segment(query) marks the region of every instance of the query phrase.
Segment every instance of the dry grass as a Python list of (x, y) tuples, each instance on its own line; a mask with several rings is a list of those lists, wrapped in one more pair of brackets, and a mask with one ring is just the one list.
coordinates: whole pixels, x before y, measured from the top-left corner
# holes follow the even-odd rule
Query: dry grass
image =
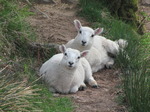
[(4, 68), (0, 70), (0, 74), (2, 74), (0, 78), (0, 111), (4, 112), (9, 111), (27, 111), (31, 110), (35, 111), (39, 111), (41, 110), (37, 110), (32, 104), (29, 99), (34, 99), (35, 96), (39, 94), (35, 93), (40, 90), (36, 89), (32, 89), (34, 88), (31, 86), (27, 86), (27, 80), (25, 80), (18, 82), (11, 80), (11, 76), (8, 75), (12, 75), (14, 74), (5, 75), (1, 73), (6, 69), (7, 69), (7, 66), (5, 67)]

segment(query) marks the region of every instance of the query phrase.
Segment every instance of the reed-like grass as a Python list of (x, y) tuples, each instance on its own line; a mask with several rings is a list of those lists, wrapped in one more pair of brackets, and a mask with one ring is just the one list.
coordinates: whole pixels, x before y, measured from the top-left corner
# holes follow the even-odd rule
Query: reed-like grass
[(112, 39), (110, 40), (115, 40), (121, 38), (126, 39), (128, 42), (128, 46), (125, 50), (125, 51), (120, 53), (116, 58), (117, 66), (118, 64), (121, 69), (123, 74), (123, 84), (122, 88), (125, 94), (125, 96), (124, 100), (128, 106), (129, 107), (129, 111), (134, 112), (149, 112), (150, 108), (150, 40), (149, 38), (150, 34), (148, 34), (148, 33), (143, 36), (139, 35), (133, 28), (133, 27), (111, 16), (109, 11), (108, 11), (106, 6), (105, 1), (91, 0), (80, 0), (80, 4), (81, 10), (79, 13), (80, 16), (84, 17), (88, 20), (93, 23), (93, 27), (104, 27), (104, 31), (103, 35), (106, 37)]
[[(37, 95), (38, 97), (37, 91), (39, 91), (39, 89), (33, 89), (33, 87), (31, 86), (27, 86), (27, 80), (21, 81), (15, 81), (11, 79), (13, 79), (12, 76), (11, 76), (7, 74), (7, 75), (2, 73), (4, 70), (8, 68), (8, 66), (4, 67), (4, 68), (0, 70), (0, 75), (1, 73), (0, 78), (0, 111), (2, 112), (6, 112), (11, 111), (11, 112), (15, 111), (19, 111), (23, 112), (22, 111), (26, 112), (31, 111), (38, 111), (36, 112), (42, 111), (36, 107), (34, 107), (36, 106), (32, 104), (34, 103), (31, 103), (29, 99), (34, 99)], [(11, 75), (13, 75), (12, 73)]]

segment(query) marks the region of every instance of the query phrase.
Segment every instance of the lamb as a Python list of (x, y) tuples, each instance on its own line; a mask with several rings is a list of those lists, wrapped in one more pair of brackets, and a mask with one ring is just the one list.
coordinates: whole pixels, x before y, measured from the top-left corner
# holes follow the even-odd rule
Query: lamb
[(88, 51), (78, 52), (80, 51), (71, 48), (67, 48), (63, 45), (62, 44), (59, 48), (62, 53), (57, 54), (44, 63), (40, 69), (40, 75), (42, 78), (48, 85), (50, 91), (54, 92), (63, 93), (61, 94), (76, 93), (78, 90), (83, 89), (86, 87), (84, 81), (88, 83), (91, 86), (95, 88), (96, 88), (98, 87), (97, 82), (93, 79), (91, 68), (88, 62), (88, 61), (83, 57), (87, 55)]
[(79, 20), (74, 20), (74, 24), (76, 29), (77, 29), (78, 33), (75, 39), (70, 40), (66, 45), (67, 48), (73, 48), (78, 50), (82, 52), (82, 51), (87, 50), (91, 50), (85, 58), (87, 59), (91, 66), (92, 70), (93, 73), (98, 71), (105, 67), (110, 68), (111, 68), (114, 63), (114, 59), (107, 54), (109, 53), (115, 55), (119, 53), (119, 50), (120, 46), (124, 47), (122, 46), (125, 46), (121, 44), (126, 44), (126, 41), (122, 39), (120, 40), (113, 41), (105, 38), (106, 37), (101, 36), (97, 36), (103, 32), (103, 28), (98, 28), (95, 30), (89, 27), (83, 27), (80, 22)]

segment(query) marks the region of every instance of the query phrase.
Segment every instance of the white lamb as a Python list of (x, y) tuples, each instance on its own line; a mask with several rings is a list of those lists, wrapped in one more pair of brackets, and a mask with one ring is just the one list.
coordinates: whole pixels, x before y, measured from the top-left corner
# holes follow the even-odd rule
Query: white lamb
[(98, 36), (98, 35), (103, 32), (103, 28), (98, 28), (95, 30), (89, 27), (83, 27), (80, 22), (79, 20), (74, 20), (74, 24), (76, 29), (77, 29), (78, 33), (75, 39), (70, 40), (66, 45), (67, 48), (73, 48), (78, 50), (82, 52), (82, 51), (86, 50), (90, 50), (88, 54), (85, 58), (87, 59), (91, 66), (93, 74), (95, 72), (96, 72), (101, 69), (105, 67), (110, 68), (114, 63), (114, 59), (112, 57), (108, 56), (108, 53), (115, 55), (118, 53), (120, 48), (118, 47), (122, 46), (123, 47), (122, 43), (123, 44), (127, 43), (126, 42), (125, 40), (121, 39), (117, 41), (113, 41), (105, 38), (106, 37)]
[(84, 51), (80, 53), (79, 51), (71, 48), (67, 48), (63, 45), (62, 44), (59, 48), (62, 53), (57, 54), (44, 63), (40, 69), (40, 74), (42, 77), (46, 82), (47, 83), (50, 90), (50, 91), (54, 92), (63, 93), (61, 94), (76, 93), (78, 90), (83, 89), (86, 87), (84, 81), (88, 83), (91, 86), (96, 88), (98, 87), (97, 83), (92, 76), (92, 73), (91, 68), (88, 62), (85, 58), (81, 58), (87, 55), (88, 51)]

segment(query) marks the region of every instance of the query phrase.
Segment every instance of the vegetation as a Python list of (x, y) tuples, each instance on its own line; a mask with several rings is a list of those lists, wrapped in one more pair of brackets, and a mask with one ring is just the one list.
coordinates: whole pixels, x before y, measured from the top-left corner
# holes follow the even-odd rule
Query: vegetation
[(127, 22), (132, 25), (133, 28), (137, 31), (139, 32), (137, 33), (143, 34), (143, 25), (139, 25), (142, 23), (140, 23), (140, 19), (137, 13), (138, 9), (138, 1), (140, 0), (113, 0), (109, 1), (111, 0), (106, 0), (107, 5), (109, 10), (111, 13), (111, 14), (120, 19)]
[[(0, 35), (0, 90), (0, 111), (2, 112), (6, 111), (4, 112), (10, 111), (8, 112), (27, 111), (34, 111), (39, 112), (37, 111), (52, 112), (68, 112), (72, 110), (73, 109), (71, 101), (68, 98), (64, 97), (54, 97), (48, 90), (44, 85), (43, 82), (38, 80), (37, 74), (38, 68), (41, 61), (41, 58), (30, 54), (33, 52), (29, 47), (29, 42), (35, 41), (36, 37), (36, 36), (29, 24), (25, 21), (26, 17), (27, 17), (33, 14), (29, 10), (28, 6), (15, 0), (0, 0)], [(52, 52), (48, 52), (49, 57), (54, 54), (53, 50), (50, 51)], [(38, 52), (36, 52), (37, 56)]]
[[(36, 96), (37, 96), (36, 91), (38, 91), (38, 89), (32, 89), (32, 87), (30, 86), (26, 86), (26, 81), (20, 82), (15, 82), (8, 80), (8, 76), (3, 75), (3, 76), (0, 77), (0, 110), (1, 112), (6, 111), (27, 111), (31, 110), (40, 111), (40, 110), (35, 108), (35, 106), (30, 103), (28, 99), (33, 97)], [(10, 76), (9, 78), (11, 78)]]
[(82, 9), (79, 14), (79, 15), (84, 17), (88, 20), (93, 23), (93, 27), (104, 27), (105, 31), (103, 35), (108, 38), (115, 40), (121, 38), (126, 39), (128, 42), (128, 46), (125, 50), (125, 51), (120, 53), (118, 57), (116, 58), (117, 64), (122, 70), (123, 76), (123, 88), (125, 96), (124, 99), (129, 108), (129, 111), (134, 112), (148, 112), (150, 109), (150, 68), (150, 38), (150, 34), (146, 34), (142, 36), (137, 33), (133, 28), (133, 27), (128, 24), (127, 24), (121, 20), (119, 20), (114, 17), (112, 17), (108, 9), (109, 9), (106, 4), (108, 3), (97, 0), (94, 0), (94, 2), (90, 0), (80, 0), (80, 6)]
[[(0, 111), (4, 112), (8, 111), (12, 112), (15, 111), (30, 111), (59, 112), (69, 112), (73, 110), (72, 103), (69, 98), (63, 97), (54, 97), (48, 90), (44, 85), (43, 82), (38, 79), (36, 71), (42, 58), (31, 56), (31, 50), (28, 46), (28, 42), (32, 42), (37, 38), (29, 24), (25, 22), (25, 18), (33, 14), (29, 11), (28, 6), (18, 2), (17, 0), (0, 0), (0, 49), (0, 107)], [(88, 20), (93, 23), (93, 27), (104, 27), (105, 30), (103, 35), (113, 40), (121, 38), (128, 40), (129, 44), (125, 51), (120, 53), (116, 59), (118, 66), (122, 69), (123, 77), (123, 88), (125, 96), (123, 100), (125, 101), (129, 108), (129, 111), (134, 112), (148, 112), (150, 109), (150, 60), (149, 53), (150, 55), (150, 34), (148, 33), (142, 36), (137, 33), (130, 25), (117, 19), (111, 15), (105, 2), (99, 2), (99, 0), (93, 0), (80, 0), (80, 5), (82, 9), (79, 15), (84, 17)], [(53, 55), (53, 50), (50, 52), (48, 52), (49, 56)]]

